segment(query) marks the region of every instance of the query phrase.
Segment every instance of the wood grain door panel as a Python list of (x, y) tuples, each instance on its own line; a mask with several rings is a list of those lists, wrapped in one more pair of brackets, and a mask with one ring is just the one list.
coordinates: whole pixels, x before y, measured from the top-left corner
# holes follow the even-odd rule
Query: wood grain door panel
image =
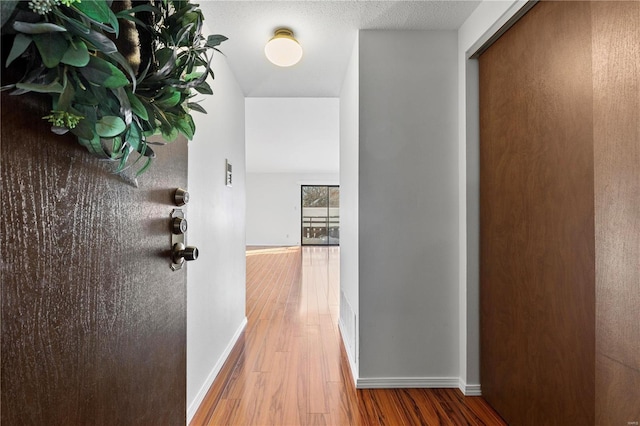
[(596, 286), (596, 425), (619, 424), (625, 425), (640, 422), (640, 292), (640, 1), (622, 2), (596, 2), (592, 3), (593, 19), (593, 57), (595, 169)]
[(480, 177), (481, 253), (481, 377), (483, 395), (509, 423), (521, 425), (561, 424), (594, 424), (594, 251), (593, 160), (591, 54), (591, 20), (589, 3), (543, 2), (534, 7), (480, 57), (481, 165)]
[(151, 169), (139, 179), (140, 187), (136, 188), (111, 172), (111, 165), (92, 157), (69, 136), (54, 136), (41, 117), (47, 114), (46, 100), (33, 96), (11, 97), (3, 92), (1, 163), (3, 221), (1, 226), (2, 274), (1, 410), (2, 424), (64, 425), (91, 424), (103, 425), (184, 424), (186, 413), (186, 271), (172, 272), (169, 267), (169, 215), (172, 208), (172, 190), (187, 185), (187, 147), (185, 139), (157, 149), (158, 159)]

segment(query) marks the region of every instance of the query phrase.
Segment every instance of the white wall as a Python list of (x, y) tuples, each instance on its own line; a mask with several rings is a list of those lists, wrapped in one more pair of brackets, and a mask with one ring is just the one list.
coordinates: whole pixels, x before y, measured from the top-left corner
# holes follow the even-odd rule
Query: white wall
[(526, 4), (526, 0), (512, 0), (500, 1), (493, 0), (482, 2), (479, 6), (458, 30), (458, 95), (459, 99), (458, 118), (459, 124), (458, 145), (459, 195), (459, 248), (459, 300), (460, 387), (466, 395), (477, 395), (481, 394), (480, 383), (479, 305), (479, 146), (478, 67), (477, 60), (467, 59)]
[(246, 119), (246, 168), (248, 173), (339, 173), (339, 102), (337, 98), (247, 98), (245, 103)]
[(338, 173), (247, 173), (246, 178), (247, 209), (246, 222), (246, 245), (269, 246), (282, 246), (301, 245), (301, 214), (300, 210), (301, 196), (301, 185), (339, 185), (339, 177)]
[(340, 104), (340, 170), (341, 188), (340, 193), (341, 219), (340, 281), (341, 293), (339, 325), (355, 381), (358, 376), (358, 360), (359, 276), (359, 238), (358, 234), (359, 220), (359, 188), (359, 39), (357, 38), (354, 45), (350, 61), (341, 87)]
[(359, 333), (359, 387), (401, 386), (458, 386), (459, 315), (458, 310), (458, 155), (457, 35), (455, 31), (360, 31), (359, 40)]
[[(189, 190), (191, 198), (187, 210), (189, 226), (188, 243), (200, 249), (200, 259), (187, 265), (187, 420), (192, 418), (245, 324), (245, 198), (244, 97), (222, 55), (215, 55), (213, 62), (216, 78), (211, 84), (215, 94), (204, 98), (202, 104), (208, 112), (207, 116), (195, 112), (196, 133), (194, 140), (189, 142)], [(233, 164), (233, 187), (225, 187), (225, 158)]]
[(245, 103), (247, 167), (247, 212), (246, 239), (248, 245), (297, 245), (301, 244), (300, 185), (339, 185), (339, 100), (335, 98), (247, 98)]

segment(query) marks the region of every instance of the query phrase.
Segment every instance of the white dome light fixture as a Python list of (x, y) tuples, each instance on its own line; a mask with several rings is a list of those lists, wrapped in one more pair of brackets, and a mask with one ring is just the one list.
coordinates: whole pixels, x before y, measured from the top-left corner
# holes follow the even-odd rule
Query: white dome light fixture
[(289, 67), (298, 63), (302, 57), (303, 51), (300, 45), (293, 35), (293, 31), (287, 28), (279, 28), (275, 31), (274, 35), (265, 46), (265, 54), (269, 61), (278, 66), (283, 67)]

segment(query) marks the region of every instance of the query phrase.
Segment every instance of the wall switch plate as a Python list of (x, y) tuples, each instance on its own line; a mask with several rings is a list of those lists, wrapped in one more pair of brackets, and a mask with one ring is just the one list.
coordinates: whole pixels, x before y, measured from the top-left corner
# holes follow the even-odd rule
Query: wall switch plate
[(225, 161), (226, 179), (226, 186), (228, 187), (232, 187), (232, 164), (230, 164), (227, 158)]

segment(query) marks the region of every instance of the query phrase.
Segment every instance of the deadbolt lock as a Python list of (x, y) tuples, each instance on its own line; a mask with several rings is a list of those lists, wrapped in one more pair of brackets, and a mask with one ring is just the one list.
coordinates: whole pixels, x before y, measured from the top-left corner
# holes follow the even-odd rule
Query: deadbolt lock
[(186, 190), (181, 188), (177, 188), (174, 193), (174, 203), (178, 206), (182, 206), (186, 205), (189, 201), (189, 194)]
[(192, 246), (186, 246), (186, 232), (188, 227), (186, 218), (182, 209), (173, 209), (170, 216), (171, 220), (170, 224), (171, 232), (171, 261), (172, 259), (171, 269), (174, 271), (181, 269), (185, 261), (197, 260), (199, 252), (197, 248)]
[(174, 217), (173, 216), (171, 225), (173, 234), (177, 235), (186, 233), (187, 229), (187, 220), (183, 217)]

